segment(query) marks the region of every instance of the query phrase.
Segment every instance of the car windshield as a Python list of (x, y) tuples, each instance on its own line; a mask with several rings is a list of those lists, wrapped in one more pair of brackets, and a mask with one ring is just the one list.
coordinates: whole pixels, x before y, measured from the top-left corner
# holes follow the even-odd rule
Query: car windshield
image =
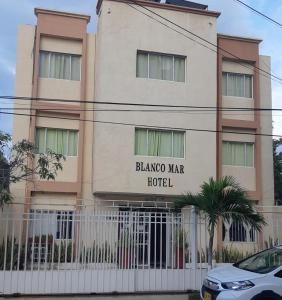
[(274, 270), (278, 267), (282, 265), (282, 248), (272, 248), (259, 253), (248, 258), (233, 265), (237, 268), (257, 273), (264, 274), (268, 273)]

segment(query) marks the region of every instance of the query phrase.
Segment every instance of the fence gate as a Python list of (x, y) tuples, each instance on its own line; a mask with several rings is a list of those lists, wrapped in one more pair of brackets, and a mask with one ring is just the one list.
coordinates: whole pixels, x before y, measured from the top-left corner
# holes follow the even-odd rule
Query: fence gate
[(203, 278), (206, 273), (206, 261), (204, 255), (206, 247), (206, 228), (204, 223), (197, 219), (193, 211), (188, 210), (181, 214), (177, 214), (161, 211), (118, 211), (72, 212), (49, 210), (34, 210), (24, 214), (3, 214), (0, 220), (1, 226), (0, 237), (2, 242), (0, 246), (0, 293), (6, 295), (16, 293), (27, 294), (90, 293), (179, 290), (196, 289), (200, 287)]

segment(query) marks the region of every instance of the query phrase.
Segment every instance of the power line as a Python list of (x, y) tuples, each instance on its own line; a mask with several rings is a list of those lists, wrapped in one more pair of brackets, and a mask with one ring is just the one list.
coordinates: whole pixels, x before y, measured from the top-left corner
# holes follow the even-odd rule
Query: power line
[[(239, 60), (243, 60), (241, 58), (227, 50), (192, 32), (178, 24), (165, 17), (146, 7), (134, 0), (128, 0), (134, 4), (139, 6), (153, 14), (166, 21), (196, 37), (201, 40), (210, 45), (216, 48), (216, 50), (211, 49), (205, 45), (202, 44), (195, 40), (192, 40), (195, 42), (205, 47), (214, 52), (218, 53), (218, 49), (226, 53)], [(243, 66), (244, 67), (253, 70), (254, 67), (254, 69), (258, 70), (258, 73), (263, 76), (269, 78), (269, 75), (272, 79), (276, 79), (281, 85), (282, 83), (282, 78), (275, 75), (264, 70), (259, 67), (256, 66), (250, 67), (246, 65), (239, 62), (238, 63), (238, 64)], [(155, 18), (139, 10), (133, 6), (128, 3), (125, 3), (128, 5), (132, 8), (163, 25), (179, 33), (179, 32)], [(187, 38), (191, 39), (190, 37)]]
[[(0, 99), (21, 100), (25, 101), (29, 100), (34, 101), (39, 100), (37, 101), (55, 102), (78, 103), (98, 104), (105, 105), (113, 105), (126, 106), (149, 107), (154, 107), (173, 108), (177, 108), (200, 109), (209, 109), (226, 111), (224, 110), (236, 111), (282, 111), (282, 108), (254, 108), (232, 107), (228, 107), (206, 106), (181, 105), (161, 104), (130, 102), (124, 102), (102, 101), (98, 101), (66, 99), (59, 99), (36, 97), (13, 96), (0, 96)], [(60, 110), (57, 107), (56, 110)], [(72, 110), (67, 108), (66, 110)]]
[(158, 129), (166, 129), (171, 130), (190, 131), (200, 132), (219, 133), (229, 133), (241, 135), (251, 135), (255, 136), (274, 137), (282, 138), (282, 135), (277, 135), (262, 133), (254, 133), (242, 132), (226, 130), (217, 130), (207, 129), (187, 128), (179, 127), (159, 126), (149, 125), (123, 122), (103, 121), (98, 120), (82, 119), (73, 118), (65, 117), (52, 116), (48, 116), (33, 114), (16, 113), (6, 112), (0, 112), (0, 114), (9, 115), (16, 115), (21, 116), (36, 117), (47, 118), (56, 119), (60, 119), (76, 121), (85, 122), (97, 123), (115, 125), (131, 126)]
[[(19, 107), (21, 108), (4, 107), (0, 107), (0, 110), (25, 111), (29, 110), (34, 111), (38, 110), (40, 111), (44, 111), (49, 112), (47, 111), (60, 112), (71, 112), (69, 111), (76, 112), (129, 112), (158, 112), (156, 113), (163, 112), (177, 113), (188, 112), (208, 112), (217, 113), (218, 109), (213, 108), (207, 109), (201, 109), (197, 108), (193, 109), (183, 109), (179, 110), (173, 109), (84, 109), (52, 108), (39, 108), (41, 109), (33, 108), (27, 108)], [(253, 113), (254, 109), (250, 108), (238, 108), (237, 110), (233, 109), (230, 111), (236, 112), (248, 112)], [(220, 111), (229, 111), (231, 110), (228, 108), (221, 108)], [(267, 109), (267, 111), (271, 111), (271, 109)], [(266, 111), (263, 109), (261, 109), (261, 111)], [(281, 110), (278, 111), (282, 111), (282, 108)]]
[(281, 27), (282, 27), (282, 24), (275, 20), (263, 13), (259, 11), (253, 7), (249, 5), (242, 1), (238, 0), (232, 0), (236, 2), (237, 2), (242, 5), (246, 7), (257, 14), (263, 17), (269, 21)]

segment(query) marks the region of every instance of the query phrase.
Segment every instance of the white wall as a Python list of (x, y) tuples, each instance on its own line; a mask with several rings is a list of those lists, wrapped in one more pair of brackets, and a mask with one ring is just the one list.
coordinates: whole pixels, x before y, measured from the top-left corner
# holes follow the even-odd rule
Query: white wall
[[(141, 14), (127, 5), (109, 1), (104, 1), (99, 20), (97, 38), (95, 100), (132, 103), (205, 106), (216, 106), (216, 53), (209, 50), (182, 36)], [(186, 135), (186, 148), (185, 159), (175, 159), (134, 156), (134, 126), (103, 124), (94, 123), (94, 166), (93, 187), (95, 192), (135, 193), (158, 194), (181, 194), (187, 191), (197, 191), (202, 182), (212, 176), (216, 175), (216, 133), (188, 131)], [(177, 128), (216, 129), (216, 114), (188, 113), (116, 112), (95, 112), (95, 121), (120, 122), (134, 124)], [(187, 57), (186, 71), (186, 83), (150, 79), (136, 78), (136, 50), (141, 50), (183, 55)], [(212, 17), (173, 11), (153, 9), (162, 15), (200, 35), (211, 42), (216, 44), (216, 19)], [(147, 172), (135, 172), (136, 162), (155, 162), (167, 164), (172, 163), (184, 166), (184, 174), (153, 173)], [(173, 187), (147, 187), (147, 181), (149, 176), (170, 178)], [(96, 105), (96, 108), (122, 108), (139, 109), (143, 107)]]

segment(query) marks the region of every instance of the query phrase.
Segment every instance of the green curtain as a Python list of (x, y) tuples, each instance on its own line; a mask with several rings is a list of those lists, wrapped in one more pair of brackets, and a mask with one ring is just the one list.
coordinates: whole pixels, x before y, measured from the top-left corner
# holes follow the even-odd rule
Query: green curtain
[(35, 141), (36, 143), (37, 153), (44, 153), (46, 152), (45, 137), (45, 128), (36, 128), (36, 136)]
[(243, 166), (253, 166), (253, 144), (237, 142), (223, 142), (223, 163), (224, 165)]
[(174, 58), (174, 80), (178, 82), (185, 82), (185, 58), (175, 57)]
[(135, 130), (135, 154), (138, 155), (148, 155), (147, 135), (147, 129), (137, 128)]
[(159, 156), (164, 157), (172, 157), (172, 132), (170, 131), (160, 131), (160, 136), (159, 147), (159, 151), (158, 149)]
[(55, 129), (48, 128), (47, 131), (46, 148), (51, 150), (55, 152), (57, 152), (58, 151), (57, 146), (57, 130)]
[(136, 72), (136, 76), (139, 77), (144, 78), (148, 78), (148, 53), (137, 53), (137, 59)]
[(184, 132), (175, 132), (177, 131), (173, 132), (173, 157), (182, 158), (184, 158)]
[(68, 155), (71, 156), (77, 156), (77, 131), (72, 131), (70, 130), (68, 134), (69, 134), (68, 137)]
[(68, 155), (67, 154), (67, 130), (57, 129), (57, 150), (58, 154)]
[(161, 133), (160, 131), (152, 130), (148, 130), (148, 155), (151, 156), (159, 156), (160, 154), (160, 147), (161, 137)]
[(254, 144), (248, 143), (246, 145), (246, 166), (251, 167), (253, 167), (254, 163)]

